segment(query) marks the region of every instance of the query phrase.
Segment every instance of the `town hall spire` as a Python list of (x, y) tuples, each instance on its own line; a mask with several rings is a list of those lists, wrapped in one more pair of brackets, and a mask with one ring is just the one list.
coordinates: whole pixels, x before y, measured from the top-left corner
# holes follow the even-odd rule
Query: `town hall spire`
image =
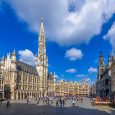
[[(46, 53), (46, 43), (45, 32), (44, 28), (43, 17), (41, 19), (40, 26), (40, 30), (38, 42), (38, 61), (37, 68), (36, 66), (40, 79), (40, 87), (41, 91), (45, 91), (46, 89), (46, 82), (48, 71), (48, 59)], [(46, 95), (44, 93), (46, 92), (41, 92), (42, 96)]]
[(46, 56), (46, 44), (45, 33), (44, 28), (43, 17), (41, 18), (40, 29), (38, 43), (38, 56), (42, 54), (43, 56), (43, 53), (46, 58), (45, 54)]

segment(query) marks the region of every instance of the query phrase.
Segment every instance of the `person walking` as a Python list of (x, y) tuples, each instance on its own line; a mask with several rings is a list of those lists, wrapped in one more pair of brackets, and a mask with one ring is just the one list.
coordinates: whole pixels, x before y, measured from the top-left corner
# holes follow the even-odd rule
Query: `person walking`
[(11, 106), (10, 101), (8, 99), (6, 105), (7, 108)]
[(63, 106), (65, 106), (65, 100), (63, 98)]
[(31, 103), (31, 99), (29, 97), (29, 103)]
[(39, 104), (39, 100), (38, 98), (37, 104)]
[(56, 107), (60, 106), (58, 104), (58, 98), (56, 101)]
[(48, 106), (49, 104), (49, 98), (47, 100), (48, 102)]
[(60, 98), (60, 107), (62, 107), (62, 100)]
[(27, 103), (29, 103), (29, 98), (27, 98)]
[(81, 98), (81, 104), (83, 102), (83, 98)]
[(53, 98), (51, 101), (51, 104), (53, 104)]
[(74, 108), (75, 104), (74, 100), (73, 99), (72, 104)]

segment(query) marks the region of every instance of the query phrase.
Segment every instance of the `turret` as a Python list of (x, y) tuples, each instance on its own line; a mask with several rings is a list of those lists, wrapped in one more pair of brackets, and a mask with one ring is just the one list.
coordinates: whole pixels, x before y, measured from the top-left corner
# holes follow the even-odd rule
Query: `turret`
[(54, 82), (56, 82), (56, 76), (55, 71), (53, 75), (54, 79)]
[(105, 65), (103, 57), (102, 52), (100, 52), (99, 62), (98, 69), (98, 80), (102, 79), (101, 78), (101, 75), (103, 72), (105, 68)]
[(16, 53), (15, 48), (12, 54), (11, 59), (12, 62), (16, 62)]
[(5, 62), (4, 54), (1, 59), (1, 64), (4, 64)]
[(108, 66), (110, 67), (112, 63), (111, 57), (109, 52), (108, 54)]
[(112, 62), (115, 61), (115, 56), (112, 56)]
[(7, 53), (7, 61), (10, 61), (11, 57), (10, 58), (10, 53), (11, 52)]
[(3, 69), (5, 64), (5, 60), (4, 56), (2, 56), (1, 61), (0, 65), (1, 63), (1, 69)]
[(101, 51), (100, 53), (99, 62), (99, 66), (103, 66), (104, 65), (104, 61), (103, 56)]
[(15, 48), (11, 56), (11, 67), (15, 72), (16, 70), (16, 53)]

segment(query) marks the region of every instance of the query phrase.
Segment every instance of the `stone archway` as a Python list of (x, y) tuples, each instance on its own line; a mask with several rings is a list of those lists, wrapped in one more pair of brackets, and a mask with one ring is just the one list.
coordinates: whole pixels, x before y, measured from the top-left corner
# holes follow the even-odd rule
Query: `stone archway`
[(106, 89), (106, 96), (109, 96), (109, 89)]
[(4, 85), (4, 97), (7, 99), (11, 99), (11, 88), (9, 84), (5, 84), (7, 85)]

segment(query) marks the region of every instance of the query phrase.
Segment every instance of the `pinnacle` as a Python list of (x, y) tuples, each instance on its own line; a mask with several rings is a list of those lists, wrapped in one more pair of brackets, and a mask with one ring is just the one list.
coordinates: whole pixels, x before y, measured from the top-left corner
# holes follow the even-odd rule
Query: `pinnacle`
[(41, 22), (43, 22), (43, 17), (41, 17)]

